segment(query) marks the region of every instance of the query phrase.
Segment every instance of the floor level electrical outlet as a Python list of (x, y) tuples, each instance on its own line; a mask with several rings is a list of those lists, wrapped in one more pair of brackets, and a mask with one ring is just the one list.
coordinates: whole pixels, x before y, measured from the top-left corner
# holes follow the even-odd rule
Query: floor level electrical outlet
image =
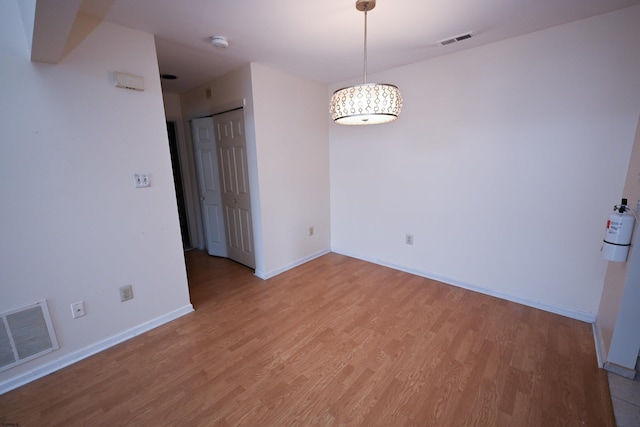
[(406, 234), (405, 243), (408, 245), (413, 245), (413, 235), (411, 234)]
[(83, 301), (81, 301), (71, 304), (72, 317), (75, 319), (76, 318), (84, 316), (86, 314)]
[(310, 227), (309, 228), (309, 236), (313, 236), (314, 234), (314, 227), (312, 226)]
[(126, 285), (119, 288), (121, 302), (127, 301), (133, 299), (133, 294), (132, 285)]

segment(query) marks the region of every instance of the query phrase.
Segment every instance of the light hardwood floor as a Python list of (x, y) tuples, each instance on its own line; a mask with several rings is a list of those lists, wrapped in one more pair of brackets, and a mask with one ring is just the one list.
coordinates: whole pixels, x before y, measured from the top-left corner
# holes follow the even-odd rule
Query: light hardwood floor
[(197, 311), (0, 397), (0, 423), (17, 423), (21, 426), (178, 426), (325, 426), (348, 425), (377, 426), (615, 426), (606, 373), (597, 367), (591, 325), (336, 254), (329, 254), (266, 281), (254, 277), (251, 270), (224, 259), (213, 258), (195, 250), (186, 253), (192, 302)]

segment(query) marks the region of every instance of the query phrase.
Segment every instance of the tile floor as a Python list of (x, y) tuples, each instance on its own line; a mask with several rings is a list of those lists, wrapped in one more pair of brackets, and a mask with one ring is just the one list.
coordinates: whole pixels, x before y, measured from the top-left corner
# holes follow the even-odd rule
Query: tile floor
[(608, 378), (609, 384), (616, 422), (618, 427), (636, 427), (640, 426), (640, 376), (636, 376), (635, 380), (628, 379), (622, 376), (608, 372)]

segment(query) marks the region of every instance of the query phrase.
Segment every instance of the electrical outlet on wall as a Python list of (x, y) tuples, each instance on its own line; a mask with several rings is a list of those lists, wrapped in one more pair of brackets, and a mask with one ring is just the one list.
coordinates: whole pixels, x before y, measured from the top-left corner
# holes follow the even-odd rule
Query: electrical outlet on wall
[(75, 319), (76, 318), (84, 316), (86, 314), (83, 301), (81, 301), (71, 304), (72, 317)]
[(311, 226), (309, 228), (309, 236), (313, 236), (314, 234), (314, 228), (315, 227)]
[(127, 285), (120, 287), (119, 290), (121, 302), (124, 302), (133, 299), (133, 296), (132, 285)]
[(406, 244), (409, 245), (413, 245), (413, 235), (411, 234), (406, 234), (405, 241)]

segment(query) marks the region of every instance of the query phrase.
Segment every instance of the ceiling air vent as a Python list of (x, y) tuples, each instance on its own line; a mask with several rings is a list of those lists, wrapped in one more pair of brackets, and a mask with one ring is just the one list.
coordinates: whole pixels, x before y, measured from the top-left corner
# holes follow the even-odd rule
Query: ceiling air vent
[(471, 38), (473, 36), (473, 32), (468, 32), (457, 36), (445, 39), (438, 41), (438, 43), (444, 46), (447, 45), (464, 40)]

